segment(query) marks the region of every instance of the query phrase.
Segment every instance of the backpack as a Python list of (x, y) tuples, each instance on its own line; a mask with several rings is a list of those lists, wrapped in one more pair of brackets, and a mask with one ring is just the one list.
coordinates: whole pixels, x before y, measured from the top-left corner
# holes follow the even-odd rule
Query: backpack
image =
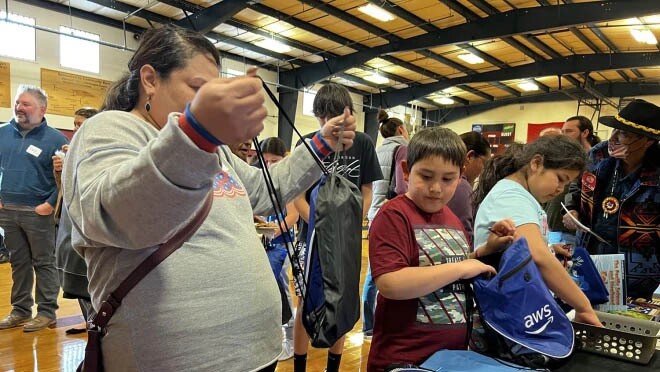
[(310, 213), (307, 238), (307, 256), (304, 269), (305, 279), (302, 312), (302, 322), (314, 347), (329, 347), (353, 328), (360, 316), (359, 278), (361, 266), (362, 234), (362, 199), (360, 191), (354, 184), (335, 172), (322, 177), (318, 185), (313, 189), (310, 200)]
[[(592, 305), (597, 305), (609, 302), (609, 293), (598, 270), (595, 265), (588, 252), (584, 247), (578, 246), (573, 250), (571, 259), (566, 259), (562, 257), (564, 261), (564, 265), (571, 277), (585, 294), (590, 301)], [(565, 307), (571, 307), (565, 304)]]
[[(308, 231), (306, 239), (307, 255), (304, 266), (304, 276), (302, 283), (298, 283), (298, 276), (294, 274), (294, 278), (303, 295), (302, 322), (314, 347), (329, 347), (353, 328), (359, 318), (360, 312), (359, 284), (361, 264), (362, 240), (362, 196), (358, 187), (334, 171), (330, 172), (303, 138), (269, 87), (262, 81), (263, 88), (288, 123), (301, 139), (303, 144), (314, 158), (324, 175), (314, 188), (310, 200)], [(262, 170), (276, 215), (283, 216), (284, 210), (267, 168), (263, 165)], [(289, 257), (294, 268), (300, 253), (300, 247), (294, 247), (286, 231), (290, 229), (286, 225), (284, 230), (279, 220)], [(255, 138), (255, 145), (260, 163), (266, 163)], [(342, 147), (335, 150), (335, 163), (337, 163)]]
[(572, 353), (574, 345), (574, 331), (571, 323), (553, 297), (532, 258), (526, 239), (522, 238), (513, 243), (503, 253), (478, 258), (485, 263), (490, 264), (499, 270), (496, 276), (489, 278), (484, 275), (473, 278), (472, 283), (474, 294), (488, 341), (488, 349), (484, 352), (496, 358), (510, 361), (516, 364), (532, 368), (540, 368), (555, 367), (566, 362)]

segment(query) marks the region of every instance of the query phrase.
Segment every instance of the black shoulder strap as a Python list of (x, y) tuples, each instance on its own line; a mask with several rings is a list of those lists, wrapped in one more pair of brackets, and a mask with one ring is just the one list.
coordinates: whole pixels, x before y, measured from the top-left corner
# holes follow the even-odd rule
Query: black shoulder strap
[(397, 145), (394, 150), (392, 154), (391, 169), (389, 180), (390, 186), (392, 183), (392, 181), (395, 173), (396, 163), (396, 159), (397, 153), (401, 145)]

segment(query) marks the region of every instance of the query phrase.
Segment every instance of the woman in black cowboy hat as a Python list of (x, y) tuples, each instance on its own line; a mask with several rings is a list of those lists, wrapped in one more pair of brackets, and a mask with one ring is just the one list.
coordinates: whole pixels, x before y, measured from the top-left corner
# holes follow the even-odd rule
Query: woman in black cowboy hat
[[(660, 283), (660, 268), (658, 251), (660, 247), (660, 150), (658, 143), (660, 139), (660, 107), (643, 100), (636, 99), (621, 110), (617, 115), (600, 117), (599, 122), (614, 129), (609, 140), (596, 145), (590, 152), (591, 164), (583, 174), (581, 182), (581, 195), (579, 208), (579, 219), (611, 244), (603, 243), (583, 232), (578, 232), (578, 243), (586, 246), (591, 254), (625, 253), (627, 268), (626, 279), (627, 297), (637, 297), (650, 298)], [(572, 226), (569, 218), (565, 215), (564, 222)]]

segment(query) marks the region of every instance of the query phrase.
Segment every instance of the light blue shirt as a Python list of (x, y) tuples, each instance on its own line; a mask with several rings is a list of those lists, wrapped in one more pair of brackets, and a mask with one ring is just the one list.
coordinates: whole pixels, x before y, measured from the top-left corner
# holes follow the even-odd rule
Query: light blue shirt
[(502, 179), (494, 186), (481, 203), (478, 209), (475, 220), (474, 236), (475, 248), (480, 246), (486, 242), (490, 233), (488, 229), (490, 227), (498, 221), (508, 218), (512, 219), (517, 227), (526, 224), (532, 223), (538, 225), (542, 235), (547, 243), (548, 239), (548, 232), (547, 215), (536, 199), (524, 188), (517, 182), (506, 179)]

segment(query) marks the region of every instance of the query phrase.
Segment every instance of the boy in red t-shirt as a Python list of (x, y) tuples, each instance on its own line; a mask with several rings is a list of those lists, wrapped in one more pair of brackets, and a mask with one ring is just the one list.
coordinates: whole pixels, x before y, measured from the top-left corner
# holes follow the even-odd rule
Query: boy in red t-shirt
[[(446, 128), (431, 128), (420, 131), (409, 143), (407, 159), (402, 162), (404, 178), (408, 183), (408, 191), (383, 206), (372, 223), (369, 236), (371, 271), (379, 291), (375, 316), (374, 332), (368, 362), (368, 372), (379, 372), (392, 363), (421, 363), (436, 351), (443, 349), (466, 349), (465, 295), (453, 283), (461, 279), (467, 279), (485, 273), (495, 274), (494, 268), (470, 257), (472, 252), (461, 223), (446, 205), (452, 197), (460, 179), (460, 172), (467, 152), (464, 144), (458, 135)], [(485, 246), (480, 248), (480, 254), (493, 253), (513, 241), (514, 226), (511, 220), (503, 220), (492, 226), (493, 233)]]

